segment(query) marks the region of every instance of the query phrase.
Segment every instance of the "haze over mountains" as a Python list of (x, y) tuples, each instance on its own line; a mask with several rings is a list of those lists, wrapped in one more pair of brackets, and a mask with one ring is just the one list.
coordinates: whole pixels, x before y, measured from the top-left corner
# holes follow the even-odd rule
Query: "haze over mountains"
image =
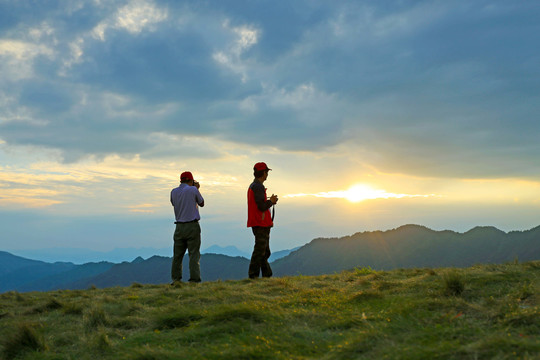
[[(499, 263), (516, 260), (523, 261), (540, 259), (540, 226), (527, 231), (514, 231), (506, 233), (493, 227), (476, 227), (465, 233), (449, 231), (435, 231), (419, 225), (405, 225), (393, 230), (365, 232), (339, 238), (318, 238), (300, 248), (281, 252), (282, 257), (272, 262), (274, 276), (327, 274), (357, 267), (370, 267), (377, 270), (417, 267), (463, 267), (481, 263)], [(169, 283), (171, 258), (164, 256), (152, 256), (145, 260), (141, 256), (130, 262), (115, 263), (111, 262), (91, 262), (79, 265), (68, 262), (50, 263), (27, 259), (5, 252), (0, 252), (0, 292), (11, 291), (42, 291), (58, 289), (82, 289), (91, 287), (127, 286), (134, 282), (143, 283)], [(201, 256), (201, 270), (203, 281), (225, 280), (246, 278), (249, 261), (246, 257), (207, 253)], [(184, 279), (188, 273), (187, 258), (184, 262)]]
[[(172, 243), (171, 246), (166, 248), (154, 248), (150, 247), (138, 248), (117, 248), (107, 252), (90, 250), (81, 248), (50, 248), (9, 251), (11, 254), (30, 259), (52, 263), (57, 262), (70, 262), (76, 264), (82, 264), (90, 262), (100, 262), (104, 261), (114, 263), (129, 262), (138, 257), (141, 257), (146, 259), (155, 256), (172, 257)], [(234, 246), (227, 246), (214, 245), (202, 250), (200, 254), (219, 254), (233, 257), (240, 256), (249, 259), (251, 256), (251, 252), (243, 251)], [(272, 253), (270, 260), (272, 261), (285, 256), (300, 247), (296, 248), (276, 251)]]
[[(171, 246), (166, 248), (154, 248), (150, 247), (138, 248), (117, 248), (110, 251), (97, 251), (81, 248), (50, 248), (23, 250), (10, 251), (12, 254), (26, 258), (48, 262), (71, 262), (77, 264), (82, 264), (90, 262), (99, 262), (104, 261), (116, 263), (127, 261), (131, 261), (137, 257), (148, 258), (154, 256), (172, 256), (172, 242)], [(237, 256), (250, 257), (248, 253), (240, 250), (234, 246), (230, 246), (222, 247), (218, 245), (213, 245), (201, 251), (201, 253), (212, 253), (233, 256)]]

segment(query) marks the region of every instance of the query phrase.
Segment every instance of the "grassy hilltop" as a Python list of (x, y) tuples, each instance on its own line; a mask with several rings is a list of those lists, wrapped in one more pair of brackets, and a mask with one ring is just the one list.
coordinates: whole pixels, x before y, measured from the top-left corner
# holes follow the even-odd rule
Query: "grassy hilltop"
[(286, 277), (261, 280), (218, 281), (179, 287), (134, 284), (130, 287), (116, 288), (24, 293), (10, 292), (0, 295), (0, 359), (326, 359), (540, 359), (540, 261), (520, 264), (516, 262), (502, 265), (480, 265), (464, 269), (447, 268), (374, 271), (369, 268), (356, 269), (332, 275)]

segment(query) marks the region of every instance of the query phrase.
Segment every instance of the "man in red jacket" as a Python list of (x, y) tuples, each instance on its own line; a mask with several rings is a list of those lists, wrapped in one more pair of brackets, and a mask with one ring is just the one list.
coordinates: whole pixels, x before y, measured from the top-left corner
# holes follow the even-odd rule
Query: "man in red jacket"
[(269, 244), (270, 234), (270, 230), (273, 225), (273, 220), (269, 209), (278, 202), (278, 196), (273, 194), (268, 200), (266, 193), (266, 189), (263, 184), (267, 177), (270, 170), (264, 162), (259, 162), (254, 165), (254, 175), (255, 179), (249, 187), (247, 194), (248, 206), (248, 217), (247, 226), (252, 228), (252, 231), (255, 237), (255, 243), (248, 272), (249, 278), (258, 278), (261, 271), (263, 277), (272, 277), (272, 272), (268, 259), (271, 254)]

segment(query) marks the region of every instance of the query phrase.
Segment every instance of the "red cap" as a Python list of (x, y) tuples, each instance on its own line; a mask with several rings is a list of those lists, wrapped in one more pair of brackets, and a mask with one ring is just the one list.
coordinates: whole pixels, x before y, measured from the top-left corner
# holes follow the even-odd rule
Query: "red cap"
[(182, 181), (183, 180), (194, 180), (192, 173), (188, 171), (184, 172), (183, 172), (180, 177)]
[(265, 170), (272, 170), (263, 162), (259, 162), (254, 165), (254, 170), (258, 171)]

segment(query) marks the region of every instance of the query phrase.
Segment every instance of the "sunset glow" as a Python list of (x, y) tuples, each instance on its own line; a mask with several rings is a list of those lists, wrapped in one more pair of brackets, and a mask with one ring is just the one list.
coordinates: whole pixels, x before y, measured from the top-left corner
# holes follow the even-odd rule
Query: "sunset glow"
[(391, 193), (381, 189), (375, 189), (367, 185), (361, 184), (355, 184), (347, 190), (342, 190), (309, 194), (289, 194), (284, 197), (301, 197), (308, 196), (326, 198), (342, 198), (354, 203), (360, 202), (365, 200), (397, 198), (426, 197), (437, 196), (433, 194), (422, 195), (420, 194), (401, 194)]
[(315, 238), (397, 228), (404, 224), (419, 224), (434, 229), (465, 231), (480, 225), (492, 225), (504, 231), (527, 230), (540, 225), (539, 107), (540, 79), (536, 66), (540, 53), (535, 30), (540, 19), (540, 2), (409, 1), (399, 2), (318, 2), (298, 0), (293, 3), (274, 1), (204, 2), (149, 0), (71, 1), (60, 7), (53, 1), (2, 1), (1, 10), (11, 20), (3, 22), (0, 43), (0, 251), (25, 249), (74, 248), (102, 251), (134, 247), (170, 248), (175, 218), (169, 191), (178, 186), (181, 172), (192, 171), (206, 204), (201, 210), (202, 247), (233, 245), (251, 251), (254, 234), (246, 228), (246, 192), (253, 179), (253, 164), (264, 161), (272, 170), (264, 183), (268, 195), (279, 195), (272, 232), (272, 251), (296, 248)]

